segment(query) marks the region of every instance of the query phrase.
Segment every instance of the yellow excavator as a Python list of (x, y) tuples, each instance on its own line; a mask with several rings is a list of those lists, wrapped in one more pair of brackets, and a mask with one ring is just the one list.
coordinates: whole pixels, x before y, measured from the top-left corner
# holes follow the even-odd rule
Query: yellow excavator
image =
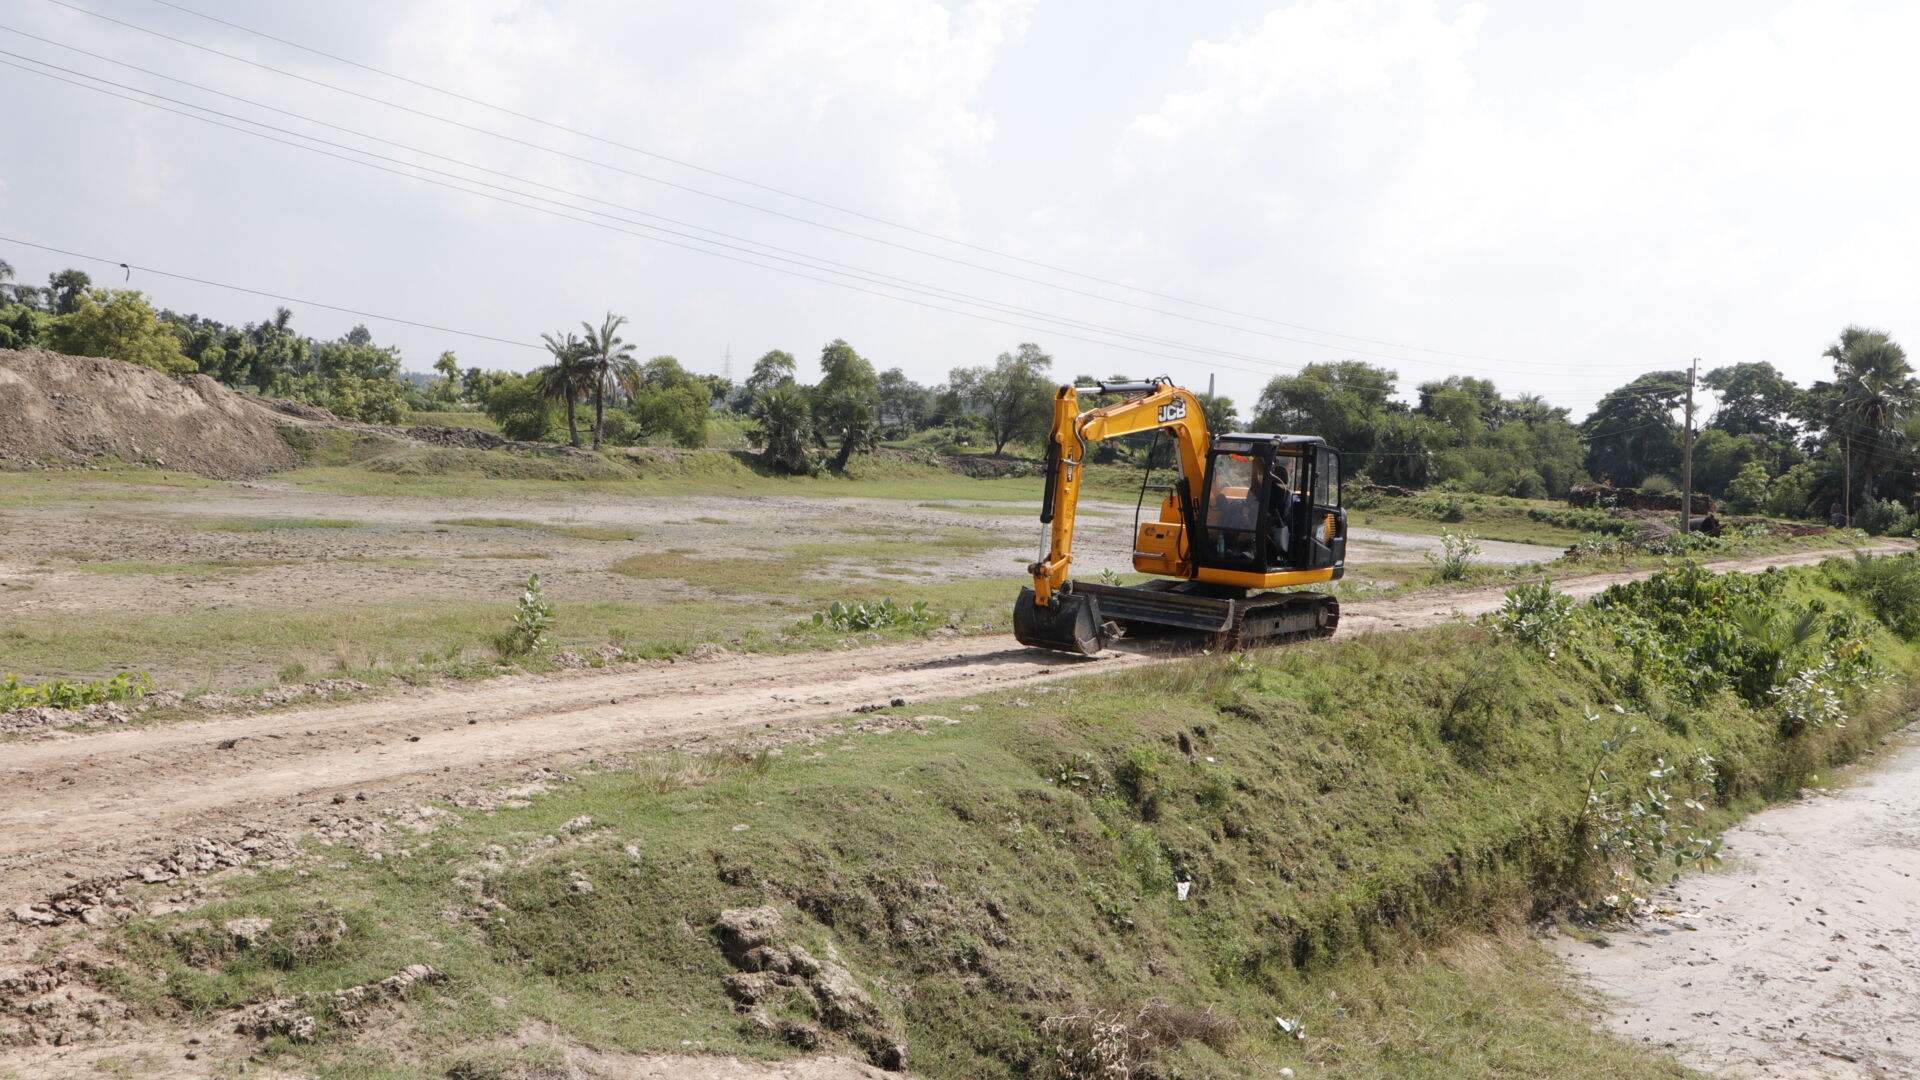
[[(1034, 585), (1022, 588), (1014, 609), (1014, 636), (1028, 646), (1092, 655), (1120, 636), (1160, 629), (1198, 633), (1233, 645), (1330, 637), (1339, 622), (1337, 599), (1312, 591), (1268, 591), (1338, 579), (1343, 575), (1347, 525), (1340, 499), (1339, 455), (1319, 437), (1264, 434), (1211, 434), (1198, 396), (1163, 379), (1058, 388), (1045, 455), (1045, 482), (1040, 521), (1049, 526), (1047, 551), (1029, 567)], [(1136, 508), (1132, 566), (1159, 579), (1130, 587), (1073, 580), (1070, 575), (1076, 506), (1091, 443), (1150, 430), (1172, 438), (1178, 473), (1167, 486), (1142, 485), (1141, 506), (1149, 489), (1163, 491), (1158, 520), (1141, 522)], [(1081, 412), (1079, 395), (1128, 395), (1117, 403)]]

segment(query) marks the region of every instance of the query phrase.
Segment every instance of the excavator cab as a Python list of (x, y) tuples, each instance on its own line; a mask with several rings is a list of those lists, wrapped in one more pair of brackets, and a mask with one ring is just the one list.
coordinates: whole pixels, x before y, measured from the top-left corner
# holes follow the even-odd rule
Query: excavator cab
[(1345, 516), (1341, 509), (1338, 455), (1317, 437), (1234, 434), (1217, 436), (1208, 456), (1206, 475), (1200, 489), (1204, 494), (1197, 516), (1203, 525), (1199, 543), (1194, 546), (1194, 561), (1199, 567), (1238, 574), (1266, 574), (1333, 569), (1337, 578), (1344, 562)]

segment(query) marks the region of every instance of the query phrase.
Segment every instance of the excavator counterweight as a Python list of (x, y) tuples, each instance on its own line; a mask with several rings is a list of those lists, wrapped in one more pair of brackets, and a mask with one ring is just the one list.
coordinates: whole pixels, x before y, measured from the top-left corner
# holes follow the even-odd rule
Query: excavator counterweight
[[(1034, 585), (1022, 589), (1014, 610), (1014, 636), (1028, 646), (1093, 655), (1118, 636), (1159, 630), (1197, 633), (1236, 645), (1330, 636), (1338, 624), (1338, 602), (1324, 592), (1276, 591), (1338, 579), (1344, 572), (1347, 516), (1341, 507), (1339, 456), (1318, 437), (1262, 434), (1211, 434), (1197, 396), (1161, 381), (1098, 384), (1087, 392), (1129, 395), (1117, 403), (1081, 412), (1078, 387), (1059, 387), (1047, 451), (1041, 521), (1049, 526), (1048, 549), (1030, 568)], [(1089, 443), (1144, 431), (1161, 431), (1172, 437), (1179, 476), (1166, 489), (1157, 520), (1135, 523), (1133, 569), (1159, 578), (1133, 587), (1077, 581), (1070, 574), (1077, 502)]]

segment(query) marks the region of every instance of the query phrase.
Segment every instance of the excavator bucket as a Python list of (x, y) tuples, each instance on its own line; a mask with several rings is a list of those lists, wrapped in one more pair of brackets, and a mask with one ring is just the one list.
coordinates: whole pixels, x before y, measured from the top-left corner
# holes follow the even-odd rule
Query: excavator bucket
[(1055, 592), (1048, 606), (1038, 606), (1032, 587), (1026, 587), (1021, 590), (1014, 609), (1013, 624), (1016, 639), (1027, 646), (1090, 655), (1098, 654), (1103, 644), (1099, 630), (1101, 618), (1097, 599), (1089, 595)]

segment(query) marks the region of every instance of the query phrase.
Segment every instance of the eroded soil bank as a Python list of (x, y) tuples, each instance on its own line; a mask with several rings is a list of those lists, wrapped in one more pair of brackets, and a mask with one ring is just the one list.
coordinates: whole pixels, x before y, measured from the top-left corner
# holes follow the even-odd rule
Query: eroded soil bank
[(1847, 777), (1846, 786), (1759, 813), (1724, 833), (1725, 870), (1686, 877), (1655, 895), (1655, 913), (1638, 924), (1590, 943), (1566, 939), (1557, 946), (1563, 958), (1617, 1003), (1607, 1027), (1618, 1034), (1671, 1050), (1682, 1062), (1718, 1076), (1744, 1078), (1887, 1078), (1920, 1076), (1920, 828), (1920, 734), (1910, 729), (1895, 736)]

